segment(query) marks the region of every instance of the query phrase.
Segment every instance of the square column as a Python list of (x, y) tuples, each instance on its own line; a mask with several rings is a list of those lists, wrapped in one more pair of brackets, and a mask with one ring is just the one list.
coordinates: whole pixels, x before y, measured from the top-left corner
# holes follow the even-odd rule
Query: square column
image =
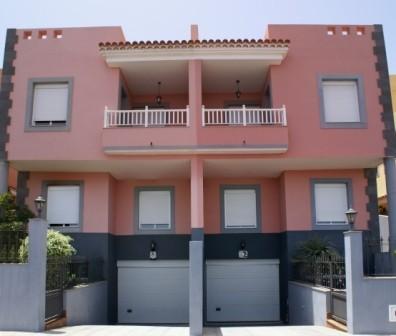
[(188, 64), (189, 96), (190, 119), (191, 127), (195, 134), (197, 133), (198, 129), (202, 124), (202, 64), (202, 60), (190, 60)]
[(204, 226), (203, 185), (203, 160), (198, 158), (193, 158), (191, 162), (191, 240), (189, 244), (189, 257), (190, 261), (189, 278), (189, 317), (190, 335), (195, 336), (203, 336), (203, 282), (204, 260), (204, 247), (203, 242), (204, 234), (203, 230)]

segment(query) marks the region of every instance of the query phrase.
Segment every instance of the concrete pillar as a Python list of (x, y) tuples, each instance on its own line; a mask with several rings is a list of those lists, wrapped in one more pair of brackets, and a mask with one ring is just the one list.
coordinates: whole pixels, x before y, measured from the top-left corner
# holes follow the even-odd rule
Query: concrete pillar
[(45, 330), (45, 307), (46, 285), (46, 272), (47, 250), (47, 223), (45, 220), (38, 218), (29, 220), (29, 254), (28, 258), (30, 297), (31, 295), (30, 303), (32, 310), (35, 312), (36, 316), (30, 330), (39, 332)]
[(360, 297), (363, 292), (363, 256), (362, 233), (361, 231), (348, 231), (344, 233), (345, 255), (346, 288), (347, 292), (347, 325), (348, 333), (353, 334), (359, 333), (359, 324), (358, 318), (364, 315), (367, 310), (367, 307), (362, 306)]
[(395, 246), (396, 240), (396, 165), (395, 158), (391, 157), (388, 157), (384, 159), (385, 174), (387, 194), (388, 210), (389, 227), (389, 231), (390, 245), (392, 251)]
[(203, 163), (202, 159), (196, 158), (191, 159), (191, 234), (192, 238), (189, 245), (190, 270), (189, 277), (189, 314), (190, 336), (199, 336), (203, 335), (203, 285), (204, 263), (204, 235), (203, 231), (204, 223), (203, 192)]
[(190, 241), (189, 246), (190, 263), (189, 284), (189, 318), (190, 336), (203, 336), (203, 267), (204, 263), (203, 256), (203, 241)]
[(0, 194), (2, 194), (8, 191), (8, 175), (9, 165), (8, 161), (2, 160), (0, 160)]

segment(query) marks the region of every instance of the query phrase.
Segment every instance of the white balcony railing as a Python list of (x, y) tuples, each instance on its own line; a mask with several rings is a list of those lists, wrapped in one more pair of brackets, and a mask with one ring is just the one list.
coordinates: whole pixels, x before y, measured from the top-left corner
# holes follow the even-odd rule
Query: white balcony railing
[(150, 109), (146, 106), (144, 109), (134, 110), (110, 110), (105, 107), (104, 120), (104, 128), (121, 127), (133, 126), (148, 127), (171, 126), (189, 126), (189, 108), (187, 105), (186, 109)]
[(244, 105), (240, 108), (208, 109), (202, 106), (202, 126), (221, 125), (251, 126), (254, 125), (274, 125), (287, 126), (286, 110), (285, 106), (276, 109), (258, 108), (251, 108)]

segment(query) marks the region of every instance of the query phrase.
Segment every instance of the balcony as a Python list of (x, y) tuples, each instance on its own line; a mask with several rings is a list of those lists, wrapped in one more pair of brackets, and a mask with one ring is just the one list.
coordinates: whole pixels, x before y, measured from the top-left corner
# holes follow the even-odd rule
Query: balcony
[(227, 153), (240, 154), (277, 154), (286, 152), (288, 147), (288, 136), (286, 112), (285, 107), (271, 109), (267, 108), (252, 108), (244, 105), (240, 108), (206, 108), (202, 106), (201, 124), (190, 124), (190, 111), (188, 106), (184, 109), (170, 109), (148, 108), (128, 110), (110, 110), (106, 108), (104, 112), (104, 131), (102, 137), (102, 144), (104, 152), (109, 155), (188, 154), (223, 154)]
[(152, 109), (146, 106), (142, 109), (124, 110), (110, 110), (106, 108), (104, 112), (104, 130), (102, 134), (102, 144), (104, 152), (111, 155), (144, 154), (154, 154), (163, 153), (164, 151), (171, 152), (182, 146), (194, 146), (196, 142), (190, 126), (190, 113), (188, 105), (185, 109), (168, 109), (158, 108)]

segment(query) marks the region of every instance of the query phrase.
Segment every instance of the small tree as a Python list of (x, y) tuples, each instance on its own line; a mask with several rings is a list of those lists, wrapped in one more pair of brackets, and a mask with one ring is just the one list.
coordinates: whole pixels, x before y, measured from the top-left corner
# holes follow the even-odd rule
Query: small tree
[[(75, 254), (76, 254), (76, 250), (74, 248), (70, 243), (74, 240), (69, 236), (67, 236), (57, 231), (52, 230), (48, 230), (47, 235), (47, 257), (70, 257)], [(27, 261), (28, 254), (29, 240), (27, 236), (23, 241), (20, 247), (19, 252), (19, 258), (22, 263)]]

